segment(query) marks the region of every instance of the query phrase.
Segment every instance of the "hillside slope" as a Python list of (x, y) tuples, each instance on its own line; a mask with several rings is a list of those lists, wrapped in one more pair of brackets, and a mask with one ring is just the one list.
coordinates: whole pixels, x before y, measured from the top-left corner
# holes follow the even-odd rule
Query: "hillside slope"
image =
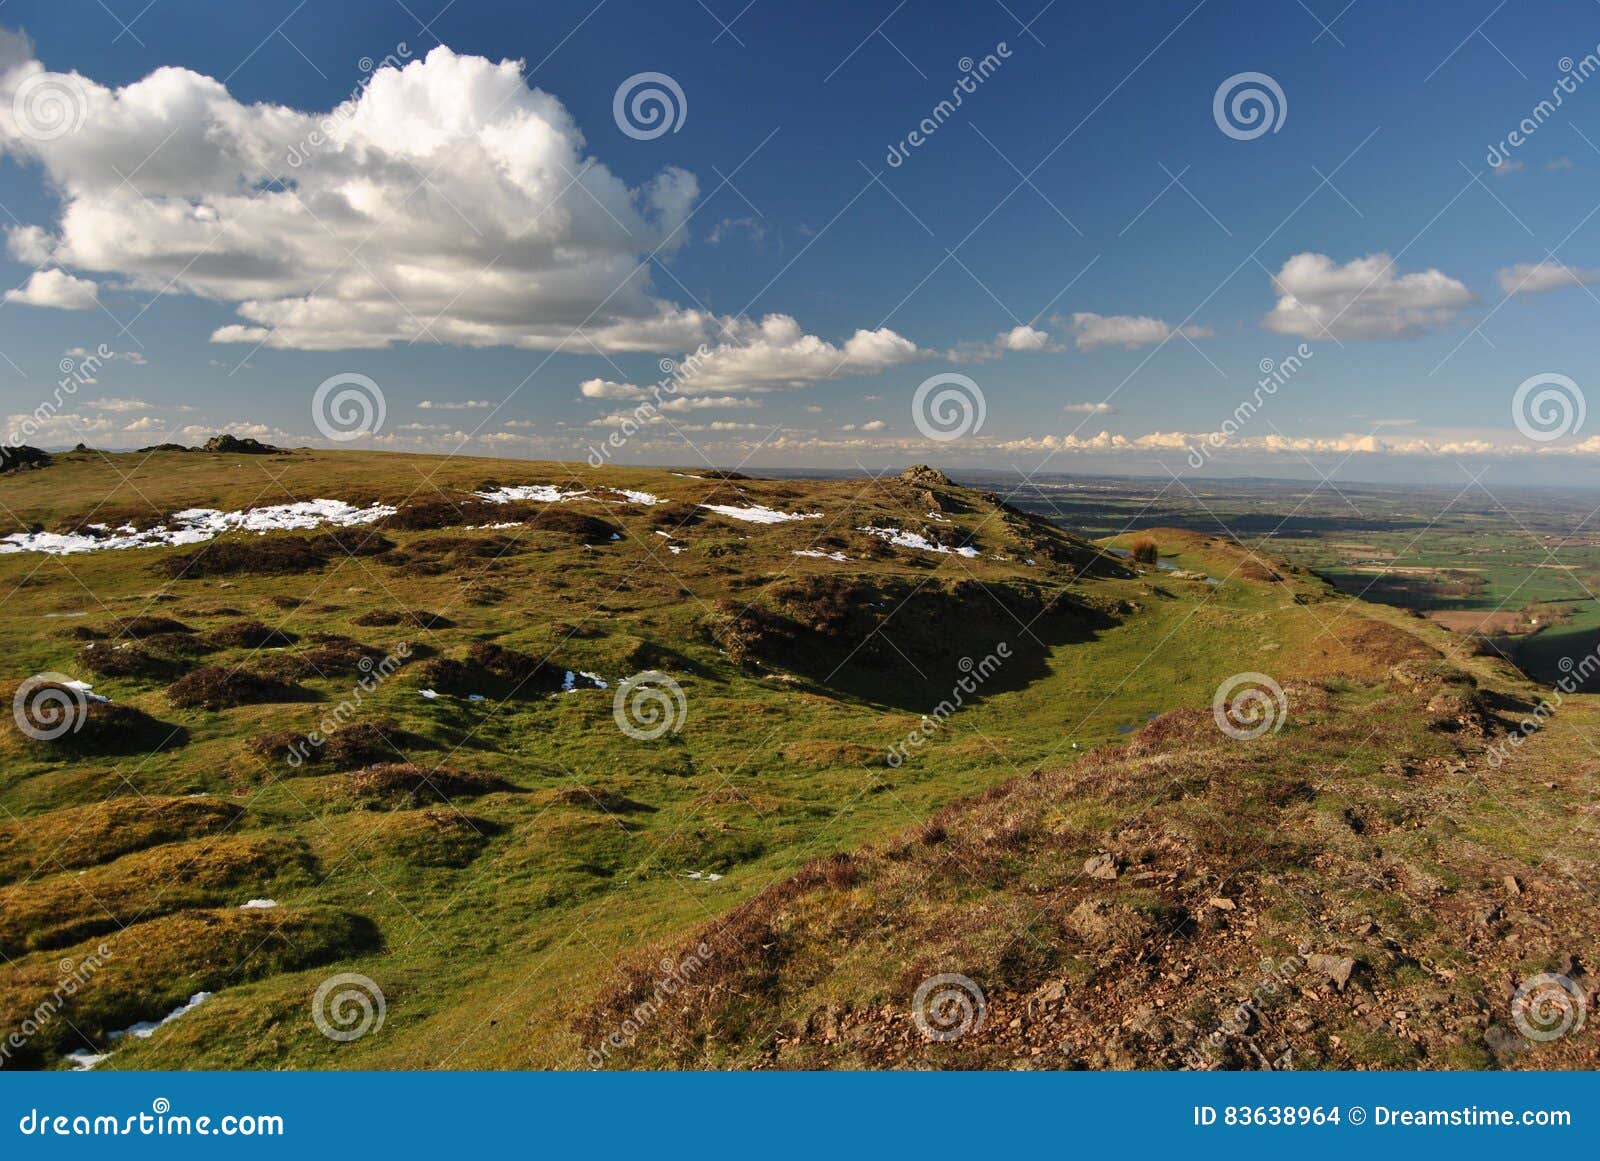
[[(1138, 1041), (1102, 1058), (1089, 1049), (1106, 1017), (1133, 1020), (1137, 988), (1161, 1014), (1187, 1007), (1237, 966), (1309, 939), (1319, 952), (1363, 939), (1490, 990), (1542, 958), (1583, 957), (1594, 930), (1555, 903), (1593, 882), (1589, 775), (1575, 768), (1502, 813), (1473, 756), (1532, 688), (1482, 659), (1441, 660), (1442, 632), (1353, 601), (1220, 538), (1157, 530), (1162, 567), (1149, 569), (921, 468), (884, 480), (762, 481), (732, 474), (301, 450), (276, 456), (227, 452), (69, 453), (0, 483), (10, 529), (0, 532), (4, 695), (27, 707), (0, 734), (0, 1026), (33, 1026), (4, 1067), (63, 1067), (70, 1052), (101, 1067), (583, 1067), (663, 955), (714, 947), (713, 969), (604, 1065), (1011, 1063), (1182, 1065), (1186, 1054)], [(919, 980), (942, 969), (986, 980), (987, 1029), (929, 1052), (900, 1019)], [(1208, 709), (1220, 682), (1239, 674), (1270, 676), (1288, 697), (1282, 732), (1244, 743), (1219, 732)], [(1366, 957), (1332, 1005), (1398, 991), (1415, 965)], [(1508, 873), (1522, 885), (1480, 937), (1457, 945), (1453, 906), (1484, 908)], [(1057, 1040), (1036, 1043), (1016, 1004), (1062, 979)], [(1356, 1037), (1323, 1012), (1297, 1060), (1334, 1065)], [(362, 1035), (329, 1036), (329, 982), (354, 978), (364, 993), (346, 1015)], [(1377, 1063), (1444, 1060), (1429, 1033), (1422, 1048)], [(1086, 859), (1114, 860), (1117, 879), (1083, 879)], [(1055, 917), (1012, 937), (1035, 903)], [(1459, 1063), (1489, 1050), (1464, 1030)], [(1542, 733), (1516, 759), (1534, 763), (1550, 741)], [(116, 1033), (178, 1013), (145, 1037)], [(1534, 841), (1545, 814), (1568, 832)], [(1234, 1043), (1223, 1063), (1257, 1059)]]
[[(1592, 698), (1571, 698), (1520, 746), (1505, 742), (1543, 694), (1493, 660), (1443, 656), (1374, 609), (1344, 625), (1352, 651), (1338, 675), (1285, 682), (1280, 731), (1241, 741), (1219, 731), (1209, 708), (1163, 713), (1122, 745), (994, 787), (880, 843), (818, 860), (682, 942), (625, 965), (577, 1024), (597, 1044), (652, 999), (659, 1008), (605, 1064), (633, 1067), (936, 1068), (1592, 1068), (1600, 1066), (1600, 1039), (1584, 1018), (1596, 1005), (1599, 757), (1591, 741), (1600, 713)], [(710, 965), (688, 988), (662, 998), (657, 966), (696, 953)]]

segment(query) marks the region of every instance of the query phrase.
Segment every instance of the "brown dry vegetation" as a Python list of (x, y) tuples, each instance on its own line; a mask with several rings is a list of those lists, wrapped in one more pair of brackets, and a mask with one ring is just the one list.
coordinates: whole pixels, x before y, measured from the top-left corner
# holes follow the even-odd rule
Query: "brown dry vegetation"
[[(710, 945), (710, 967), (645, 1026), (626, 1061), (635, 1066), (1175, 1068), (1597, 1066), (1600, 1056), (1592, 1036), (1535, 1046), (1508, 1027), (1511, 988), (1541, 970), (1569, 973), (1591, 994), (1600, 982), (1587, 940), (1586, 903), (1597, 885), (1591, 865), (1565, 857), (1584, 835), (1560, 828), (1560, 797), (1541, 787), (1542, 766), (1488, 767), (1480, 738), (1429, 727), (1464, 698), (1487, 731), (1501, 728), (1471, 674), (1421, 655), (1365, 625), (1353, 637), (1375, 665), (1404, 657), (1389, 683), (1358, 691), (1302, 682), (1288, 685), (1289, 727), (1246, 744), (1222, 735), (1206, 710), (1161, 715), (1120, 749), (1099, 750), (1066, 767), (1032, 774), (947, 809), (883, 845), (817, 862), (680, 942), (639, 955), (576, 1022), (591, 1043), (648, 1001), (659, 1003), (657, 962)], [(929, 1041), (911, 1019), (910, 1000), (920, 981), (942, 971), (975, 979), (988, 1003), (983, 1026), (946, 1044)], [(1585, 762), (1568, 776), (1600, 790), (1600, 763)], [(1548, 845), (1530, 864), (1526, 829)], [(1502, 795), (1524, 819), (1503, 819)]]

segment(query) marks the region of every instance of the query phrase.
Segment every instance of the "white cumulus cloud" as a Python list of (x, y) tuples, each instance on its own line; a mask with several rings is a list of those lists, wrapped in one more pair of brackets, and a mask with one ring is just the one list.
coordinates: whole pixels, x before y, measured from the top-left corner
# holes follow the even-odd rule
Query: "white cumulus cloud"
[[(110, 87), (75, 73), (49, 75), (23, 39), (11, 35), (0, 58), (0, 152), (40, 167), (60, 200), (59, 216), (48, 228), (26, 223), (8, 233), (12, 255), (100, 277), (137, 290), (186, 293), (232, 305), (240, 320), (215, 331), (214, 340), (303, 349), (374, 348), (415, 340), (552, 349), (572, 338), (605, 351), (682, 350), (701, 342), (712, 320), (654, 294), (645, 255), (669, 258), (688, 233), (682, 228), (699, 191), (695, 176), (673, 166), (632, 187), (587, 153), (584, 136), (559, 99), (525, 82), (520, 61), (459, 55), (442, 46), (403, 66), (379, 68), (356, 98), (329, 112), (238, 101), (220, 81), (185, 68), (164, 66), (125, 86)], [(16, 90), (42, 76), (74, 95), (83, 117), (68, 131), (52, 137), (30, 131)], [(95, 283), (49, 268), (7, 299), (80, 309), (93, 304)]]
[(45, 269), (35, 271), (24, 286), (7, 291), (4, 297), (4, 301), (36, 306), (72, 310), (84, 310), (94, 307), (98, 298), (98, 287), (94, 281), (76, 277), (60, 269)]
[(1191, 339), (1209, 337), (1212, 333), (1209, 328), (1191, 325), (1176, 328), (1162, 319), (1146, 316), (1130, 316), (1124, 315), (1106, 316), (1091, 312), (1078, 312), (1073, 314), (1068, 322), (1076, 347), (1085, 350), (1106, 346), (1130, 348), (1161, 343), (1177, 334)]
[(1273, 280), (1279, 298), (1263, 324), (1274, 332), (1312, 338), (1330, 335), (1338, 339), (1407, 338), (1450, 325), (1476, 299), (1463, 283), (1434, 269), (1399, 276), (1389, 254), (1380, 252), (1341, 264), (1324, 254), (1303, 252), (1288, 259)]
[(1554, 260), (1547, 260), (1536, 263), (1519, 263), (1498, 271), (1496, 277), (1502, 292), (1508, 295), (1520, 293), (1539, 293), (1560, 289), (1583, 286), (1600, 280), (1600, 270), (1572, 267)]

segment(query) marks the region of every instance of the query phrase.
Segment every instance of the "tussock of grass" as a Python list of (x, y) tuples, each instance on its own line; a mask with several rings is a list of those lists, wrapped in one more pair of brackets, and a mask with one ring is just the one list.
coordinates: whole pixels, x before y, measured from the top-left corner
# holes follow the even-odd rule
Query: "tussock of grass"
[(191, 907), (234, 904), (269, 893), (267, 889), (287, 871), (308, 875), (313, 866), (302, 842), (277, 836), (223, 834), (185, 842), (168, 843), (124, 856), (83, 873), (63, 872), (0, 889), (0, 953), (13, 958), (30, 951), (56, 948), (111, 932), (136, 921)]
[(318, 571), (328, 563), (329, 553), (306, 537), (290, 535), (271, 535), (246, 539), (221, 538), (207, 542), (192, 551), (163, 557), (151, 567), (160, 574), (178, 580), (197, 580), (210, 577), (243, 575), (288, 576)]
[(239, 806), (207, 798), (183, 797), (120, 797), (89, 805), (70, 807), (0, 823), (0, 883), (13, 882), (31, 875), (92, 866), (147, 847), (209, 835), (230, 828), (244, 813)]
[(436, 807), (416, 810), (398, 810), (383, 815), (370, 829), (363, 832), (377, 851), (383, 852), (409, 866), (459, 869), (467, 866), (479, 857), (493, 837), (505, 830), (502, 825), (483, 818), (466, 815), (452, 808)]
[(185, 658), (172, 656), (138, 642), (91, 642), (78, 652), (79, 660), (87, 671), (99, 677), (131, 677), (170, 682), (193, 667), (193, 663)]
[(402, 728), (393, 719), (382, 718), (372, 721), (355, 721), (344, 725), (327, 737), (320, 746), (311, 746), (305, 733), (290, 730), (276, 731), (254, 737), (248, 745), (252, 753), (277, 761), (287, 761), (291, 755), (299, 755), (302, 764), (342, 771), (376, 763), (392, 763), (403, 757), (407, 750), (431, 746), (428, 740)]
[[(64, 758), (98, 755), (146, 754), (182, 746), (189, 740), (187, 730), (158, 720), (137, 707), (122, 703), (95, 701), (57, 682), (35, 682), (23, 702), (22, 719), (14, 713), (6, 718), (2, 728), (9, 743), (35, 753)], [(21, 682), (0, 682), (0, 702), (13, 706)], [(47, 736), (58, 728), (61, 719), (36, 716), (58, 711), (70, 717), (71, 726), (57, 737)], [(21, 720), (45, 732), (44, 738), (22, 732)], [(55, 706), (46, 706), (45, 699), (54, 696)]]
[(219, 627), (206, 635), (207, 643), (214, 648), (235, 648), (250, 649), (277, 648), (293, 644), (300, 639), (297, 634), (281, 627), (269, 626), (262, 622), (253, 620), (244, 620)]
[[(142, 1020), (158, 1019), (200, 991), (216, 991), (276, 973), (315, 966), (377, 948), (380, 942), (376, 927), (358, 914), (322, 909), (194, 910), (155, 919), (64, 950), (36, 953), (0, 968), (0, 1027), (17, 1028), (45, 1003), (59, 1003), (59, 1010), (8, 1062), (9, 1067), (41, 1067), (74, 1050), (103, 1051), (110, 1043), (109, 1034)], [(70, 962), (83, 980), (71, 995), (62, 995), (63, 967)]]
[(258, 703), (298, 700), (303, 695), (295, 687), (279, 679), (255, 671), (217, 666), (208, 666), (191, 672), (168, 687), (167, 696), (174, 705), (186, 708), (200, 708), (213, 711), (235, 706)]
[(330, 776), (323, 783), (329, 792), (355, 799), (370, 809), (401, 806), (418, 807), (516, 789), (514, 785), (496, 776), (449, 768), (419, 766), (403, 763), (384, 763), (369, 766), (355, 773)]

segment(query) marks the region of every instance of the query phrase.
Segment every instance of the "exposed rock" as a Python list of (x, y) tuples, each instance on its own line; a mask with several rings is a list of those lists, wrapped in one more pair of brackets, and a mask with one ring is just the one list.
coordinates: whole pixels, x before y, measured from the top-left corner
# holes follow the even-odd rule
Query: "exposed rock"
[(200, 450), (217, 453), (256, 454), (287, 454), (283, 449), (261, 442), (251, 437), (241, 438), (225, 433), (213, 437), (207, 441)]
[(1104, 851), (1089, 858), (1084, 864), (1083, 871), (1091, 878), (1099, 880), (1117, 880), (1119, 873), (1118, 863), (1115, 856)]
[(1351, 957), (1314, 953), (1306, 957), (1306, 963), (1313, 971), (1327, 978), (1341, 993), (1345, 988), (1355, 967), (1355, 960)]
[(925, 486), (951, 486), (952, 482), (944, 473), (925, 464), (917, 464), (909, 467), (900, 474), (900, 479), (909, 483)]
[(44, 468), (50, 465), (52, 457), (41, 449), (26, 445), (0, 446), (0, 474), (23, 470)]

